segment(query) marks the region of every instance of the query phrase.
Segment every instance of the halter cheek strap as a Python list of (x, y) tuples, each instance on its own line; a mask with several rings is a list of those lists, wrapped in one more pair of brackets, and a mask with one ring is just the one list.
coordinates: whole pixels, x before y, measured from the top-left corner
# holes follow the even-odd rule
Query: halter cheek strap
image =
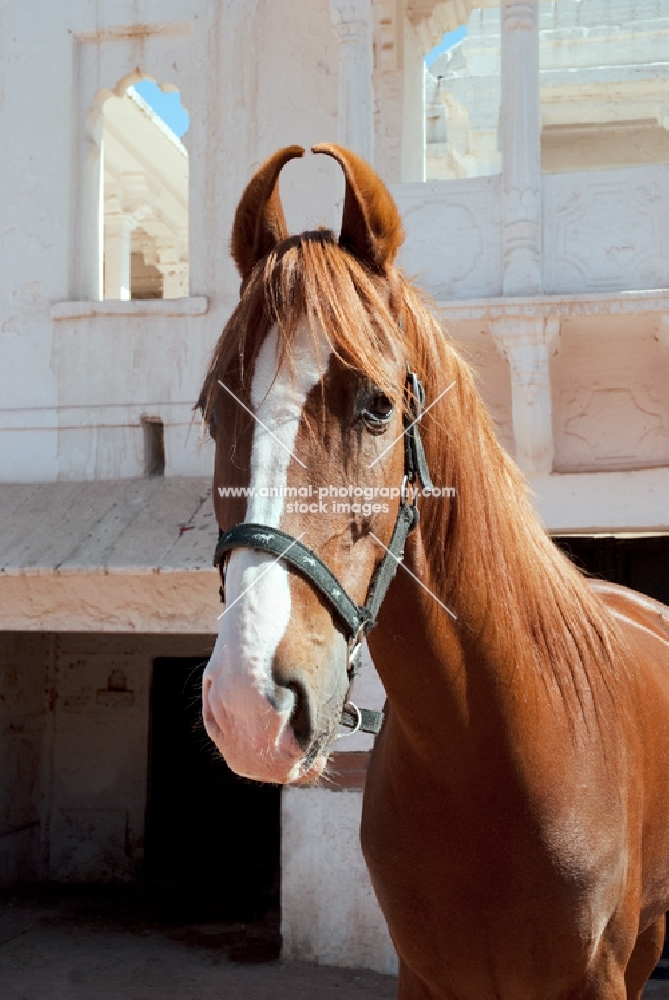
[(413, 484), (417, 479), (421, 486), (431, 491), (433, 487), (418, 426), (423, 411), (425, 400), (425, 394), (423, 386), (415, 373), (411, 372), (407, 365), (407, 379), (406, 386), (408, 394), (408, 413), (403, 414), (403, 421), (405, 429), (404, 439), (405, 457), (405, 474), (409, 482)]
[[(429, 490), (432, 486), (418, 427), (424, 404), (424, 390), (416, 375), (407, 369), (408, 408), (403, 418), (405, 430), (404, 439), (405, 473), (400, 492), (400, 504), (390, 543), (371, 580), (365, 604), (359, 607), (348, 594), (337, 578), (316, 553), (294, 537), (276, 528), (256, 523), (240, 523), (226, 531), (220, 531), (213, 562), (222, 573), (221, 602), (225, 602), (224, 569), (226, 554), (237, 548), (248, 548), (266, 553), (284, 561), (308, 580), (337, 619), (346, 636), (348, 644), (348, 672), (352, 676), (358, 663), (363, 639), (375, 625), (378, 612), (403, 557), (406, 539), (418, 523), (416, 481)], [(358, 708), (347, 702), (342, 713), (341, 724), (355, 730), (376, 734), (381, 730), (383, 713)], [(412, 487), (413, 497), (409, 503), (409, 487)], [(356, 710), (351, 713), (349, 705)]]
[(314, 551), (292, 536), (278, 529), (255, 523), (241, 523), (220, 534), (214, 557), (214, 565), (220, 567), (227, 553), (237, 548), (250, 548), (280, 558), (305, 577), (324, 599), (329, 609), (335, 613), (349, 640), (361, 640), (374, 627), (379, 608), (396, 573), (398, 564), (403, 559), (405, 540), (417, 521), (417, 507), (402, 500), (388, 550), (377, 567), (371, 582), (366, 603), (360, 607), (355, 603), (332, 572)]
[(369, 613), (366, 606), (358, 607), (339, 583), (336, 577), (318, 555), (297, 539), (281, 530), (254, 523), (241, 523), (220, 534), (214, 557), (214, 565), (220, 566), (226, 553), (236, 548), (250, 548), (280, 558), (306, 578), (321, 595), (331, 610), (335, 612), (348, 637), (355, 636), (369, 621)]

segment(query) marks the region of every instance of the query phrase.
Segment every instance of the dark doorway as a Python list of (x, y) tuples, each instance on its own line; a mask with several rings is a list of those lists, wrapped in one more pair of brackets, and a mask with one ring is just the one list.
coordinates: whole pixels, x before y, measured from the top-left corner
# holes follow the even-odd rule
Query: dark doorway
[[(669, 605), (669, 535), (629, 538), (580, 536), (558, 537), (554, 540), (577, 565), (592, 576), (623, 585)], [(662, 959), (651, 978), (669, 980), (669, 920), (668, 916), (668, 932)]]
[(593, 576), (626, 586), (669, 605), (669, 535), (630, 538), (579, 536), (561, 536), (553, 539), (579, 567)]
[(248, 921), (260, 919), (268, 909), (278, 907), (280, 848), (280, 788), (242, 780), (229, 769), (207, 737), (201, 721), (201, 680), (206, 661), (192, 658), (156, 658), (153, 665), (148, 795), (145, 856), (145, 875), (152, 883), (184, 887), (192, 904), (198, 900), (207, 919)]

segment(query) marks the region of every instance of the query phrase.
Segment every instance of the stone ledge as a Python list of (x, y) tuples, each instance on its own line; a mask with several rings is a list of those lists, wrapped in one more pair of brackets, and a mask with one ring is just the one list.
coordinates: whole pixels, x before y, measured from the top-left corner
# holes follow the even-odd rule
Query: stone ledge
[(669, 289), (653, 289), (648, 290), (549, 295), (529, 297), (506, 297), (464, 300), (439, 300), (437, 304), (440, 314), (446, 321), (459, 322), (476, 322), (503, 319), (532, 319), (549, 318), (562, 319), (577, 317), (652, 314), (661, 314), (669, 312)]
[(643, 470), (560, 473), (545, 475), (530, 475), (528, 479), (534, 495), (535, 506), (546, 528), (552, 533), (558, 534), (665, 533), (669, 532), (669, 467)]
[(209, 299), (203, 296), (185, 298), (141, 300), (137, 299), (127, 301), (115, 300), (91, 301), (63, 301), (53, 303), (50, 310), (51, 318), (56, 321), (83, 319), (102, 317), (146, 317), (150, 316), (163, 317), (196, 316), (205, 315), (209, 309)]
[(198, 572), (185, 570), (166, 573), (145, 574), (129, 573), (102, 574), (98, 573), (56, 574), (33, 576), (0, 574), (0, 629), (11, 631), (69, 632), (196, 633), (215, 635), (218, 629), (217, 615), (221, 613), (217, 590), (217, 575), (214, 570)]

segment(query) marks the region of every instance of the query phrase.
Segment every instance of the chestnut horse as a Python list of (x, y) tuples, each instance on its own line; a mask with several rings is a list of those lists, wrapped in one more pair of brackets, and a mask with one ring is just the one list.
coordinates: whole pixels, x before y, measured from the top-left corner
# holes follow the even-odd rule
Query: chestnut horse
[[(384, 184), (362, 160), (337, 145), (314, 148), (337, 159), (347, 179), (341, 236), (322, 230), (289, 237), (278, 193), (278, 172), (301, 148), (282, 149), (260, 168), (244, 192), (233, 224), (232, 253), (242, 278), (240, 301), (216, 347), (199, 402), (215, 440), (215, 508), (223, 538), (216, 557), (224, 572), (227, 606), (203, 683), (203, 719), (209, 735), (234, 771), (260, 781), (309, 783), (321, 776), (341, 717), (360, 640), (370, 629), (369, 646), (388, 695), (386, 717), (371, 758), (364, 799), (361, 845), (399, 957), (401, 1000), (618, 1000), (638, 998), (661, 952), (669, 891), (669, 610), (625, 588), (587, 581), (554, 546), (535, 515), (521, 473), (498, 443), (468, 368), (419, 294), (393, 263), (404, 235), (396, 207)], [(425, 496), (430, 475), (436, 487), (455, 489), (455, 497)], [(405, 561), (393, 579), (387, 549), (399, 560)]]

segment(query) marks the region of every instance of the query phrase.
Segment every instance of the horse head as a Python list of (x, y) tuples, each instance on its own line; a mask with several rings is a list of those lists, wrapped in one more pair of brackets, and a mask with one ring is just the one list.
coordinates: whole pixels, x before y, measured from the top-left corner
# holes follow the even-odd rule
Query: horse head
[(396, 300), (399, 276), (392, 264), (404, 236), (398, 211), (384, 184), (364, 161), (338, 146), (324, 144), (313, 149), (337, 159), (345, 174), (346, 190), (339, 240), (325, 229), (289, 237), (279, 195), (278, 180), (282, 165), (305, 152), (295, 145), (279, 151), (261, 166), (245, 190), (235, 216), (230, 248), (242, 280), (240, 302), (218, 343), (200, 401), (216, 444), (214, 498), (222, 542), (216, 557), (224, 576), (226, 606), (215, 647), (203, 677), (203, 716), (206, 730), (233, 770), (254, 779), (283, 783), (314, 781), (322, 772), (341, 717), (360, 641), (374, 613), (363, 606), (374, 575), (404, 511), (409, 531), (411, 513), (401, 488), (407, 467), (403, 431), (406, 422), (407, 361)]

